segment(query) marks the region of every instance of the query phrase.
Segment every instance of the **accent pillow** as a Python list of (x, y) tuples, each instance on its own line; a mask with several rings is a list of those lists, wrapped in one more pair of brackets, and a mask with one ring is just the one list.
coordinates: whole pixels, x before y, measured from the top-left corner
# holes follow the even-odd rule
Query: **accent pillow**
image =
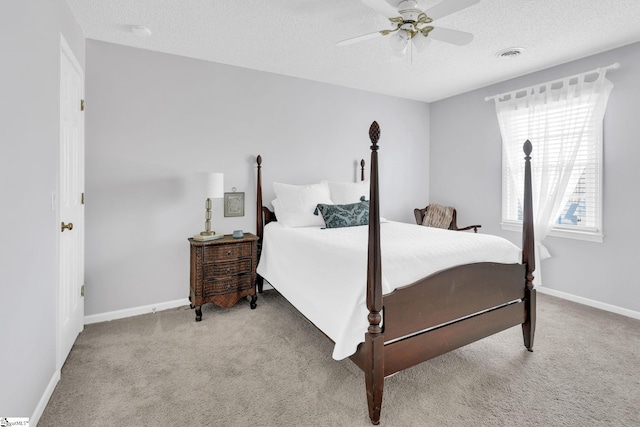
[(444, 206), (437, 204), (430, 204), (424, 217), (422, 225), (437, 228), (448, 229), (452, 221), (453, 215), (453, 207)]
[(328, 182), (331, 199), (334, 204), (347, 204), (358, 203), (361, 199), (362, 196), (369, 198), (370, 191), (369, 182), (368, 180), (354, 183), (348, 182)]
[(318, 211), (322, 214), (326, 228), (338, 228), (364, 225), (368, 225), (369, 213), (369, 201), (365, 201), (363, 195), (360, 202), (356, 203), (340, 205), (324, 204), (317, 204), (316, 215)]
[(314, 210), (317, 204), (332, 204), (329, 188), (326, 182), (322, 182), (317, 184), (303, 185), (293, 185), (274, 182), (273, 186), (277, 201), (274, 207), (278, 222), (284, 226), (291, 227), (320, 226), (324, 225), (322, 218), (314, 215)]

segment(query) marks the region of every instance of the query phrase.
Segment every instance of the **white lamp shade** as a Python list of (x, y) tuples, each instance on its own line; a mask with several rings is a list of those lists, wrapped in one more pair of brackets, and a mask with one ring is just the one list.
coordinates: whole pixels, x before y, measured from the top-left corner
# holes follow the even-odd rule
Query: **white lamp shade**
[(408, 35), (406, 31), (401, 29), (389, 39), (391, 48), (396, 51), (402, 52), (404, 53), (408, 40)]
[(204, 178), (205, 190), (207, 198), (220, 198), (224, 197), (224, 173), (204, 173)]
[(423, 52), (430, 43), (430, 39), (429, 38), (424, 36), (422, 33), (418, 32), (412, 39), (413, 45), (416, 49), (417, 52), (419, 53)]

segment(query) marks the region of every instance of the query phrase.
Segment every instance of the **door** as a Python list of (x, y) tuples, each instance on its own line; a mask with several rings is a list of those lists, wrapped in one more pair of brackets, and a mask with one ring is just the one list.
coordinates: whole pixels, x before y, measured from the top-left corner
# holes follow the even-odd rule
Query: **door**
[(84, 117), (83, 108), (84, 78), (83, 71), (65, 40), (61, 35), (60, 62), (60, 115), (59, 214), (60, 222), (57, 229), (59, 236), (58, 324), (58, 368), (62, 367), (78, 335), (83, 330), (84, 306), (83, 288), (84, 280)]

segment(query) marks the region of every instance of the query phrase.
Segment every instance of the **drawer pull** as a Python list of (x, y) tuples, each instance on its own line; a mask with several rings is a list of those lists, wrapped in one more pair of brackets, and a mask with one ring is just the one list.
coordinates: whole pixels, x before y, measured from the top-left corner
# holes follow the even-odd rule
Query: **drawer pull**
[(230, 250), (227, 251), (227, 256), (231, 256), (232, 255), (232, 251)]
[(227, 284), (226, 287), (227, 290), (231, 289), (231, 284)]
[(231, 270), (232, 269), (228, 268), (226, 270), (226, 274), (230, 274)]

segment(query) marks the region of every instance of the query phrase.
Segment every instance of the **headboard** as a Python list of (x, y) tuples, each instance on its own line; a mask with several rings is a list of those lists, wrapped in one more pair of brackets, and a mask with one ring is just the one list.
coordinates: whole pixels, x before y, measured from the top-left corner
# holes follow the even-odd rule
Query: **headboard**
[[(263, 205), (262, 190), (262, 159), (261, 155), (256, 156), (257, 170), (257, 182), (256, 189), (257, 187), (256, 208), (257, 208), (256, 215), (256, 234), (260, 239), (261, 242), (263, 235), (264, 226), (273, 221), (277, 221), (277, 218), (274, 212), (267, 207)], [(365, 181), (365, 160), (361, 158), (360, 165), (360, 177), (361, 181)]]

